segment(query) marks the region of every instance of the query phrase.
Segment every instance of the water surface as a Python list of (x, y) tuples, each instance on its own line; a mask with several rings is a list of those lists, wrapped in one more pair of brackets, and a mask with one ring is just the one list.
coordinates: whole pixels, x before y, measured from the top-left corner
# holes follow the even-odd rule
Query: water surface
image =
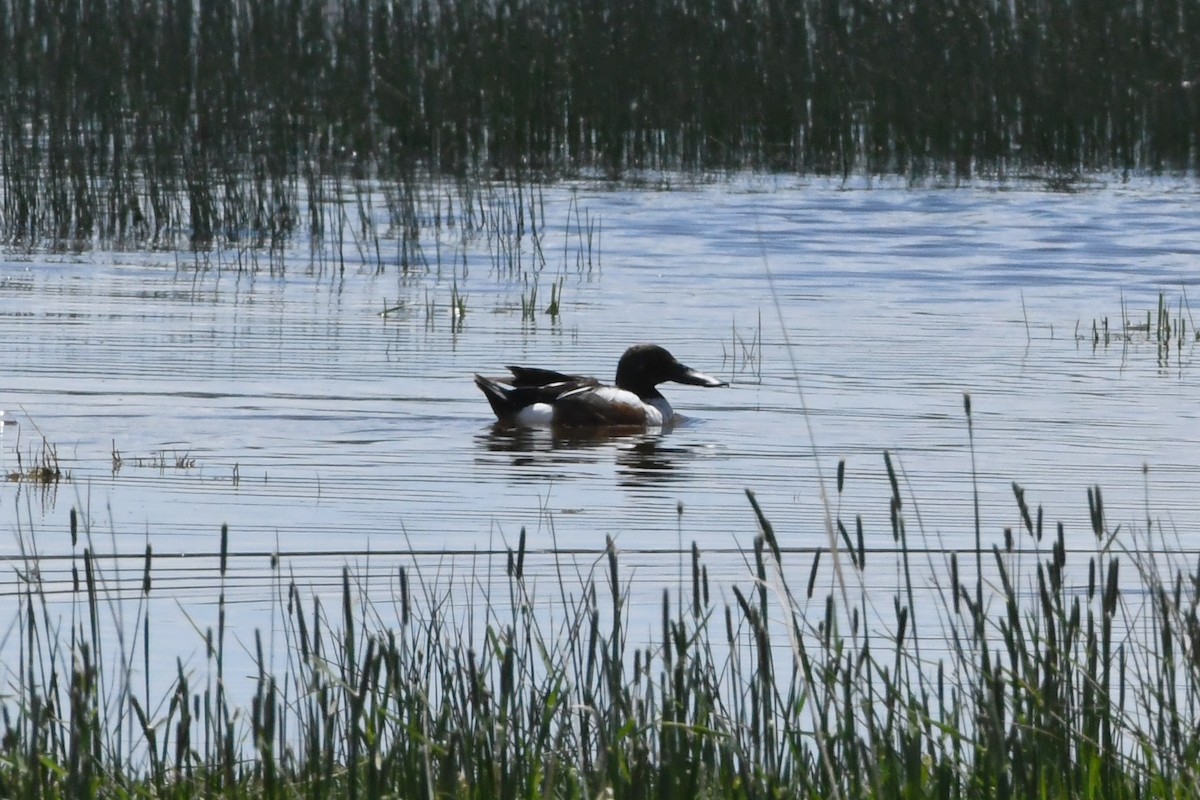
[[(274, 273), (238, 271), (236, 257), (151, 252), (6, 254), (0, 262), (0, 328), (4, 352), (5, 471), (36, 457), (44, 435), (70, 478), (48, 487), (12, 481), (2, 487), (0, 557), (9, 563), (0, 601), (14, 610), (23, 554), (38, 553), (47, 591), (66, 600), (71, 570), (87, 540), (71, 545), (67, 513), (75, 506), (96, 552), (118, 556), (106, 592), (135, 598), (146, 545), (153, 549), (160, 644), (185, 653), (200, 647), (196, 627), (214, 624), (220, 527), (229, 525), (230, 568), (224, 584), (241, 635), (268, 624), (283, 582), (296, 579), (308, 593), (337, 598), (347, 564), (387, 609), (402, 565), (453, 591), (466, 603), (502, 575), (505, 550), (527, 531), (527, 571), (549, 594), (561, 571), (588, 573), (611, 536), (620, 550), (638, 625), (654, 625), (663, 587), (677, 585), (693, 541), (704, 554), (718, 594), (747, 577), (745, 554), (759, 530), (744, 493), (750, 488), (773, 523), (795, 582), (805, 584), (814, 550), (829, 546), (825, 514), (863, 521), (865, 547), (883, 554), (894, 547), (883, 453), (889, 450), (900, 473), (910, 547), (918, 551), (918, 587), (945, 573), (946, 551), (974, 549), (973, 490), (979, 489), (984, 546), (1004, 545), (1004, 529), (1021, 527), (1012, 482), (1063, 527), (1068, 549), (1093, 550), (1087, 488), (1101, 486), (1110, 530), (1122, 526), (1121, 547), (1146, 548), (1148, 519), (1154, 544), (1176, 546), (1199, 527), (1200, 433), (1193, 325), (1200, 195), (1194, 182), (1138, 181), (1058, 194), (1036, 186), (939, 189), (741, 178), (671, 191), (620, 190), (584, 185), (546, 189), (546, 233), (538, 251), (527, 234), (513, 251), (515, 270), (498, 260), (494, 241), (426, 231), (427, 270), (378, 269), (369, 255), (339, 272), (298, 242)], [(643, 340), (663, 344), (687, 364), (730, 380), (729, 388), (663, 387), (684, 420), (667, 433), (583, 440), (496, 430), (472, 373), (500, 374), (507, 363), (610, 376), (624, 347)], [(1187, 321), (1185, 341), (1164, 356), (1146, 331), (1119, 338), (1123, 307), (1136, 323), (1158, 308), (1160, 292)], [(543, 312), (555, 280), (563, 280), (561, 314), (524, 317), (520, 306), (535, 280)], [(882, 600), (896, 590), (897, 569), (881, 566), (865, 578)], [(590, 249), (572, 207), (599, 221)], [(1091, 325), (1107, 318), (1111, 337), (1094, 344)], [(466, 295), (466, 316), (451, 313), (452, 291)], [(964, 393), (972, 397), (974, 452), (964, 411)], [(846, 483), (839, 496), (834, 479), (843, 459)], [(817, 585), (831, 585), (827, 558)]]

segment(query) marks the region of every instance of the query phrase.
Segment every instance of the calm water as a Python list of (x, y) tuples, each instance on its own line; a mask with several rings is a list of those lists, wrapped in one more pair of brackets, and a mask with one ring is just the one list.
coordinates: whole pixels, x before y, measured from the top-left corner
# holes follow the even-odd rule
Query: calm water
[[(77, 507), (97, 553), (116, 554), (106, 591), (135, 598), (146, 544), (154, 548), (158, 638), (172, 658), (201, 649), (197, 627), (215, 624), (219, 527), (230, 525), (229, 596), (239, 637), (268, 624), (281, 582), (294, 578), (309, 593), (338, 597), (343, 565), (351, 564), (374, 598), (389, 608), (401, 564), (464, 600), (502, 580), (503, 552), (527, 529), (530, 571), (551, 595), (556, 567), (586, 574), (613, 537), (645, 625), (655, 625), (661, 591), (681, 575), (680, 549), (698, 543), (720, 592), (746, 579), (745, 555), (758, 531), (744, 491), (753, 490), (776, 528), (798, 587), (806, 583), (813, 549), (826, 546), (821, 485), (848, 526), (861, 514), (868, 549), (892, 549), (883, 451), (891, 451), (900, 469), (911, 546), (920, 549), (918, 587), (945, 573), (944, 550), (974, 547), (971, 463), (962, 393), (972, 395), (977, 474), (987, 546), (1021, 523), (1011, 486), (1016, 480), (1050, 521), (1065, 521), (1068, 548), (1093, 549), (1086, 489), (1099, 484), (1121, 546), (1145, 548), (1148, 517), (1157, 543), (1190, 543), (1200, 526), (1199, 375), (1189, 308), (1187, 343), (1163, 361), (1145, 332), (1095, 347), (1090, 339), (1093, 319), (1119, 329), (1123, 305), (1140, 324), (1164, 292), (1173, 314), (1184, 300), (1198, 299), (1200, 186), (1166, 181), (1091, 186), (1077, 193), (1051, 193), (1038, 187), (947, 189), (745, 180), (675, 191), (617, 191), (585, 186), (548, 190), (537, 304), (545, 309), (554, 280), (565, 279), (561, 316), (523, 319), (520, 306), (539, 262), (526, 235), (517, 272), (495, 268), (495, 243), (428, 234), (423, 246), (444, 265), (415, 275), (350, 261), (344, 274), (315, 266), (307, 243), (286, 254), (284, 276), (238, 273), (231, 258), (137, 252), (0, 256), (0, 329), (3, 357), (4, 467), (10, 472), (50, 441), (70, 479), (48, 488), (9, 481), (0, 490), (3, 620), (15, 609), (21, 553), (38, 552), (46, 590), (66, 601), (73, 555), (67, 512)], [(687, 364), (730, 380), (729, 388), (663, 387), (686, 421), (666, 434), (583, 441), (497, 432), (471, 373), (502, 374), (504, 364), (538, 365), (610, 377), (625, 346), (658, 341)], [(890, 599), (897, 570), (887, 555), (868, 559), (867, 586)], [(599, 221), (589, 266), (571, 202)], [(449, 311), (452, 288), (466, 295), (467, 313), (459, 325)], [(846, 487), (838, 498), (833, 479), (845, 459)]]

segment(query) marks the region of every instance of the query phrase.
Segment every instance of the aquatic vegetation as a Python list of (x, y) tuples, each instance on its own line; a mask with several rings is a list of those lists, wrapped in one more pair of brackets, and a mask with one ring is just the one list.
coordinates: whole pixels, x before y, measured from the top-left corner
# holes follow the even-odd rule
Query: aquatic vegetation
[(23, 458), (19, 444), (15, 450), (18, 466), (16, 470), (8, 473), (6, 477), (7, 481), (22, 482), (46, 485), (55, 484), (64, 479), (69, 479), (70, 475), (62, 470), (55, 446), (42, 437), (37, 450), (31, 451)]
[[(19, 437), (14, 452), (17, 462), (17, 469), (4, 475), (7, 481), (31, 483), (46, 487), (56, 486), (62, 479), (70, 480), (70, 474), (61, 468), (57, 448), (40, 429), (36, 421), (26, 415), (27, 423), (38, 433), (39, 441), (35, 451), (31, 446), (22, 456), (22, 446)], [(0, 420), (0, 424), (17, 426), (15, 420)], [(5, 416), (0, 411), (0, 417)]]
[(523, 322), (533, 322), (536, 318), (538, 308), (537, 301), (537, 293), (538, 287), (536, 277), (531, 280), (527, 279), (525, 289), (523, 289), (521, 297), (521, 318)]
[(722, 340), (722, 365), (728, 364), (732, 375), (747, 375), (761, 381), (762, 377), (762, 315), (759, 309), (755, 327), (749, 339), (742, 333), (738, 331), (736, 320), (731, 327), (731, 339), (727, 350), (726, 343)]
[(1168, 366), (1173, 358), (1182, 365), (1185, 347), (1190, 351), (1200, 339), (1200, 331), (1193, 321), (1185, 290), (1173, 304), (1163, 292), (1159, 293), (1156, 309), (1146, 309), (1144, 318), (1129, 309), (1124, 297), (1121, 298), (1120, 325), (1111, 325), (1108, 316), (1092, 319), (1090, 331), (1081, 332), (1078, 320), (1075, 327), (1076, 342), (1090, 342), (1094, 351), (1119, 344), (1124, 348), (1138, 344), (1151, 344), (1161, 366)]
[(561, 311), (561, 304), (565, 282), (565, 276), (561, 276), (551, 284), (551, 300), (544, 313), (550, 316), (553, 321), (558, 321)]
[(452, 284), (450, 304), (450, 312), (453, 326), (458, 330), (461, 330), (464, 324), (467, 311), (467, 299), (465, 294), (459, 292), (457, 285), (457, 280)]
[[(0, 238), (19, 245), (80, 248), (99, 241), (121, 246), (234, 243), (273, 251), (297, 232), (341, 242), (356, 227), (355, 247), (370, 253), (380, 242), (361, 226), (363, 179), (393, 186), (402, 269), (425, 263), (415, 230), (430, 219), (471, 223), (480, 189), (495, 181), (512, 187), (518, 213), (542, 180), (576, 176), (639, 178), (669, 170), (694, 174), (747, 168), (840, 174), (856, 172), (959, 178), (1035, 173), (1068, 190), (1089, 170), (1194, 170), (1199, 85), (1190, 72), (1200, 46), (1191, 10), (1181, 5), (1114, 0), (1081, 10), (1059, 4), (970, 2), (965, 4), (804, 0), (740, 4), (656, 0), (615, 9), (574, 0), (479, 4), (450, 0), (411, 4), (314, 0), (283, 3), (93, 0), (79, 5), (35, 0), (0, 9)], [(430, 179), (456, 181), (458, 188), (435, 205), (416, 202), (420, 194), (442, 192)]]
[[(248, 640), (256, 667), (249, 705), (236, 704), (228, 671), (227, 574), (233, 561), (227, 528), (221, 530), (216, 623), (200, 624), (202, 665), (177, 662), (169, 698), (150, 696), (148, 675), (164, 663), (149, 637), (155, 597), (155, 555), (146, 547), (140, 590), (116, 653), (101, 645), (112, 588), (87, 522), (71, 511), (73, 625), (54, 628), (48, 578), (32, 555), (18, 565), (22, 664), (9, 664), (0, 747), (0, 792), (6, 797), (124, 796), (597, 797), (1183, 797), (1197, 794), (1195, 704), (1200, 698), (1200, 674), (1195, 669), (1199, 577), (1193, 565), (1172, 567), (1162, 546), (1136, 547), (1132, 530), (1110, 528), (1098, 486), (1087, 493), (1094, 548), (1075, 548), (1014, 483), (1017, 525), (992, 544), (977, 520), (975, 547), (953, 552), (913, 544), (919, 526), (892, 458), (885, 454), (893, 548), (866, 550), (862, 519), (833, 514), (826, 546), (794, 548), (782, 540), (752, 492), (746, 493), (759, 531), (747, 553), (748, 576), (726, 599), (716, 598), (700, 548), (681, 553), (690, 575), (662, 591), (659, 624), (641, 643), (630, 628), (629, 577), (612, 539), (576, 584), (566, 563), (547, 598), (528, 577), (525, 537), (506, 553), (505, 581), (489, 582), (482, 607), (465, 609), (410, 566), (398, 566), (388, 607), (377, 606), (349, 566), (342, 571), (339, 608), (308, 598), (273, 558), (283, 654), (269, 652), (261, 631)], [(926, 558), (934, 576), (933, 602), (918, 602), (915, 573)], [(886, 599), (870, 588), (883, 573), (902, 578)], [(839, 464), (835, 491), (841, 496), (848, 476)]]

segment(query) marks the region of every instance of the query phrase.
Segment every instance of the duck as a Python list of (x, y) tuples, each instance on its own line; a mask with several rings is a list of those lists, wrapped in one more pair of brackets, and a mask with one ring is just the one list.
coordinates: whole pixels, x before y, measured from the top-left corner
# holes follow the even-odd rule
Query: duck
[(668, 426), (676, 417), (673, 408), (656, 386), (669, 381), (682, 384), (709, 387), (727, 386), (727, 382), (693, 369), (681, 363), (665, 348), (654, 344), (639, 344), (628, 348), (620, 358), (613, 385), (606, 385), (593, 377), (567, 374), (542, 368), (507, 366), (512, 378), (490, 378), (475, 374), (475, 383), (482, 390), (501, 424), (519, 427), (565, 427), (569, 428), (628, 427), (650, 428)]

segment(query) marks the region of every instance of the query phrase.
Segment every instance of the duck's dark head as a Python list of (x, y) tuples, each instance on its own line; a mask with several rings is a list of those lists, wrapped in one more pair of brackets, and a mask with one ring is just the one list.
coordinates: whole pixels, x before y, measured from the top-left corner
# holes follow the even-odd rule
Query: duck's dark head
[(643, 397), (657, 394), (655, 388), (659, 383), (671, 381), (683, 384), (711, 387), (727, 385), (724, 381), (692, 369), (681, 363), (665, 348), (651, 344), (634, 345), (626, 350), (619, 362), (615, 382), (616, 387), (631, 391)]

